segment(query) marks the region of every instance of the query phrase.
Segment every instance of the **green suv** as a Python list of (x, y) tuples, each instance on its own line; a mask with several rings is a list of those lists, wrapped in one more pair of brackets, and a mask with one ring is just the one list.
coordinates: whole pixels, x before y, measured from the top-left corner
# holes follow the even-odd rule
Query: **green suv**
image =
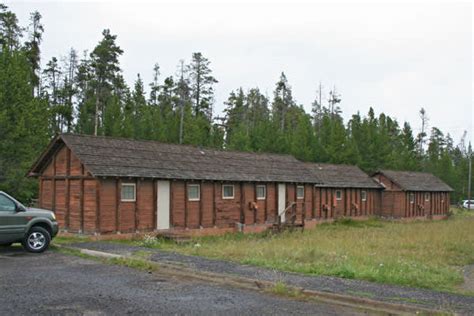
[(21, 242), (24, 248), (29, 252), (40, 253), (47, 249), (52, 238), (56, 236), (58, 232), (58, 225), (54, 213), (50, 211), (33, 208), (28, 208), (24, 206), (19, 202), (4, 192), (0, 191), (0, 246), (8, 246), (14, 243)]

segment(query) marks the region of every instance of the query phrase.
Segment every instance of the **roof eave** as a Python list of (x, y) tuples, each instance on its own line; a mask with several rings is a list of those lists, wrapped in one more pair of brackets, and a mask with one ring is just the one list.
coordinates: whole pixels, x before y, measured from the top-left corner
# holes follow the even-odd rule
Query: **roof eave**
[(36, 177), (40, 176), (41, 173), (36, 170), (42, 165), (46, 159), (48, 155), (53, 149), (57, 142), (61, 139), (62, 139), (61, 135), (55, 135), (55, 136), (50, 142), (47, 147), (37, 159), (32, 166), (27, 172), (25, 176), (30, 177)]

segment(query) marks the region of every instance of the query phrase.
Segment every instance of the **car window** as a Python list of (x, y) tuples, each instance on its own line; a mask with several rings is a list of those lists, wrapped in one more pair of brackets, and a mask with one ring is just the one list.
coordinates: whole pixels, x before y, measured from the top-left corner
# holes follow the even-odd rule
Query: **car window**
[(1, 194), (0, 195), (0, 212), (11, 212), (15, 211), (16, 207), (15, 203), (12, 200), (5, 196)]

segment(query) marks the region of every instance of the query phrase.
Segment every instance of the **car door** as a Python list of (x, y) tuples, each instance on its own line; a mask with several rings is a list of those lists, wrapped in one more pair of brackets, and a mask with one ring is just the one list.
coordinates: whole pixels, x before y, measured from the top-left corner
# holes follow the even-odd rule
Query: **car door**
[(17, 212), (17, 207), (15, 202), (4, 194), (0, 193), (0, 243), (6, 243), (10, 242), (15, 241), (22, 238), (26, 224), (26, 218)]

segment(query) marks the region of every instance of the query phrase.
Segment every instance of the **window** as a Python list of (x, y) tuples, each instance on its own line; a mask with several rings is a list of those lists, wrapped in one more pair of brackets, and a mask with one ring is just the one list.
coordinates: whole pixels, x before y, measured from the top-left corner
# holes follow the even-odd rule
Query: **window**
[(429, 201), (430, 199), (430, 194), (429, 193), (425, 193), (425, 201)]
[(198, 184), (190, 184), (187, 186), (188, 190), (188, 200), (191, 201), (199, 201), (200, 199), (200, 185)]
[(297, 186), (297, 199), (303, 199), (304, 197), (304, 186)]
[(256, 194), (257, 200), (264, 200), (266, 197), (266, 186), (264, 185), (257, 185), (256, 188)]
[(361, 191), (361, 201), (366, 201), (367, 199), (367, 192), (365, 191)]
[(342, 191), (340, 190), (336, 190), (336, 200), (342, 200)]
[(121, 201), (126, 202), (134, 202), (136, 198), (136, 185), (133, 183), (124, 183), (122, 184), (121, 197)]
[(10, 199), (4, 195), (0, 194), (0, 212), (13, 212), (16, 210), (16, 206), (14, 202)]
[(413, 204), (415, 200), (415, 194), (414, 193), (410, 193), (409, 198), (410, 204)]
[(223, 185), (222, 188), (222, 195), (223, 199), (233, 199), (234, 197), (234, 185)]

